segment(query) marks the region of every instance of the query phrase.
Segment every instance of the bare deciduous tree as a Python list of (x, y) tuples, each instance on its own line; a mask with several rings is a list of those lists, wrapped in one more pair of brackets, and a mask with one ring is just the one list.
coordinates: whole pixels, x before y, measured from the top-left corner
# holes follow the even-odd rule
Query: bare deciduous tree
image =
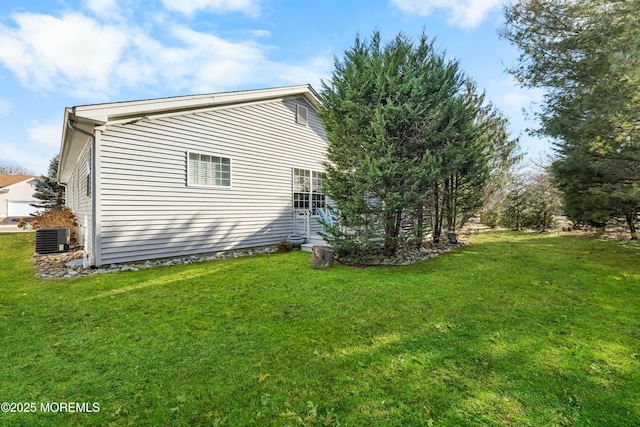
[(34, 175), (30, 170), (14, 161), (0, 160), (0, 174), (17, 175)]

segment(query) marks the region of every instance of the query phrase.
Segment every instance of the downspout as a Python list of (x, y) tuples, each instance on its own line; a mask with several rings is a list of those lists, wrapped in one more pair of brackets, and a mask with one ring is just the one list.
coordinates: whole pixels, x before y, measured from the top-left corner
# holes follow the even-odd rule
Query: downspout
[(97, 203), (96, 190), (97, 185), (96, 178), (96, 134), (88, 132), (74, 125), (70, 119), (68, 123), (69, 128), (91, 138), (91, 199), (91, 234), (92, 252), (87, 259), (84, 260), (84, 267), (96, 266), (97, 259), (95, 255), (98, 253), (98, 242), (96, 230), (97, 230), (97, 210), (96, 201)]

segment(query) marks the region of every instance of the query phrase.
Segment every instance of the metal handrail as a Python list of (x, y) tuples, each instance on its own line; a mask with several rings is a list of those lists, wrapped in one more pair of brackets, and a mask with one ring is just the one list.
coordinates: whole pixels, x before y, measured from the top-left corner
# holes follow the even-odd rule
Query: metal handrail
[(310, 228), (311, 210), (307, 209), (293, 209), (293, 230), (294, 234), (300, 234), (308, 238), (310, 237)]

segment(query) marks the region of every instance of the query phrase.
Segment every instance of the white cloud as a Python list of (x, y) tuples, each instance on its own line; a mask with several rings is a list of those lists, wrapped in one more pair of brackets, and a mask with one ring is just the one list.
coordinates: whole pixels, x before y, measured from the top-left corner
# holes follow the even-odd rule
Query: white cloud
[(498, 98), (497, 102), (505, 108), (511, 110), (520, 110), (529, 106), (533, 102), (535, 101), (530, 93), (527, 93), (523, 90), (516, 89), (511, 91), (504, 93)]
[(119, 16), (118, 5), (117, 0), (85, 0), (86, 7), (93, 12), (96, 16), (111, 17), (115, 17)]
[(319, 91), (321, 88), (321, 79), (327, 80), (330, 76), (331, 69), (334, 65), (332, 55), (328, 54), (324, 56), (319, 56), (312, 58), (300, 65), (283, 65), (276, 71), (279, 79), (290, 84), (304, 84), (309, 83)]
[(520, 87), (513, 77), (510, 77), (501, 81), (495, 81), (491, 83), (489, 90), (496, 94), (492, 99), (499, 108), (507, 114), (515, 113), (531, 107), (535, 104), (541, 102), (543, 98), (543, 90), (539, 89), (529, 89)]
[(201, 93), (258, 83), (267, 85), (286, 84), (318, 83), (321, 77), (325, 76), (333, 63), (331, 54), (324, 57), (312, 58), (300, 64), (289, 64), (276, 62), (269, 59), (268, 54), (274, 47), (262, 45), (250, 40), (242, 42), (232, 42), (213, 35), (200, 33), (185, 27), (175, 26), (171, 31), (177, 41), (181, 41), (181, 47), (166, 48), (157, 56), (152, 59), (156, 64), (153, 68), (161, 71), (159, 78), (169, 82), (178, 82), (188, 87), (191, 92)]
[(131, 87), (147, 84), (162, 84), (174, 90), (188, 90), (194, 92), (203, 92), (236, 86), (243, 82), (257, 77), (256, 70), (267, 61), (264, 52), (269, 50), (252, 41), (232, 42), (211, 34), (200, 33), (186, 27), (174, 25), (166, 30), (171, 37), (172, 45), (166, 45), (139, 31), (132, 33), (128, 52), (115, 70), (119, 82)]
[(43, 123), (34, 120), (31, 128), (27, 129), (27, 133), (29, 140), (37, 145), (37, 146), (50, 149), (57, 149), (60, 147), (61, 139), (61, 133), (60, 120), (56, 118)]
[[(30, 172), (36, 175), (45, 174), (47, 173), (49, 161), (55, 154), (57, 150), (43, 150), (38, 151), (28, 148), (23, 144), (10, 143), (9, 141), (4, 140), (0, 140), (0, 158), (9, 162), (13, 162), (24, 167)], [(50, 154), (50, 158), (46, 156)]]
[[(332, 63), (332, 55), (312, 57), (297, 63), (284, 63), (270, 60), (268, 55), (277, 48), (260, 42), (268, 32), (246, 32), (243, 40), (229, 40), (216, 35), (196, 31), (186, 26), (165, 22), (162, 26), (162, 40), (153, 36), (154, 26), (144, 28), (123, 20), (117, 24), (105, 22), (77, 13), (70, 13), (60, 17), (38, 14), (18, 14), (13, 16), (17, 28), (0, 25), (0, 61), (16, 75), (22, 85), (33, 90), (60, 91), (91, 102), (110, 100), (123, 88), (148, 89), (156, 91), (159, 86), (166, 91), (199, 93), (243, 87), (273, 86), (281, 84), (317, 83), (321, 77), (327, 75)], [(103, 0), (88, 0), (96, 10), (110, 5)]]
[(267, 37), (271, 36), (271, 32), (267, 30), (253, 30), (249, 32), (255, 37)]
[(15, 73), (24, 86), (49, 90), (58, 89), (61, 83), (76, 94), (88, 91), (103, 93), (109, 87), (110, 72), (119, 59), (127, 41), (127, 37), (119, 28), (107, 25), (103, 26), (96, 21), (81, 14), (66, 14), (59, 18), (47, 15), (26, 13), (13, 16), (18, 26), (17, 30), (0, 25), (0, 44), (3, 48), (0, 52), (0, 61)]
[(9, 160), (23, 166), (37, 175), (46, 174), (50, 160), (57, 154), (60, 147), (62, 129), (61, 129), (59, 117), (55, 117), (42, 122), (35, 120), (32, 121), (32, 125), (18, 134), (5, 136), (5, 141), (0, 140), (0, 158)]
[(207, 11), (219, 13), (239, 12), (251, 16), (258, 16), (260, 9), (259, 0), (162, 0), (162, 2), (167, 9), (177, 11), (189, 16), (199, 11)]
[(391, 0), (391, 3), (398, 7), (401, 11), (409, 15), (428, 16), (438, 9), (448, 11), (449, 15), (448, 23), (457, 26), (465, 28), (473, 28), (479, 25), (493, 9), (499, 8), (502, 4), (502, 0)]
[(545, 152), (549, 153), (550, 143), (547, 139), (532, 136), (527, 133), (527, 129), (536, 129), (539, 125), (533, 114), (539, 111), (539, 104), (543, 99), (543, 90), (539, 89), (533, 89), (521, 88), (513, 77), (510, 76), (507, 78), (491, 81), (486, 89), (488, 100), (492, 101), (509, 119), (509, 128), (512, 136), (519, 136), (521, 149), (529, 160), (543, 156)]

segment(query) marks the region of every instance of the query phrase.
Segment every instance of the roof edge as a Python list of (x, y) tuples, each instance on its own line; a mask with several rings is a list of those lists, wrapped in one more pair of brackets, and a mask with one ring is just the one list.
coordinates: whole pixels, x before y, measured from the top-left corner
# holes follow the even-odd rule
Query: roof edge
[(301, 85), (239, 91), (170, 97), (78, 106), (65, 108), (62, 133), (58, 171), (58, 181), (62, 184), (66, 184), (71, 174), (74, 162), (82, 148), (89, 139), (86, 133), (93, 134), (97, 127), (120, 121), (169, 113), (197, 110), (220, 106), (239, 104), (302, 96), (317, 110), (321, 108), (322, 104), (320, 97), (310, 84)]
[(39, 179), (39, 176), (29, 175), (20, 175), (4, 174), (0, 174), (0, 188), (4, 188), (20, 183), (32, 180), (33, 179)]
[(74, 121), (81, 120), (97, 125), (106, 124), (113, 121), (145, 116), (198, 109), (224, 105), (237, 104), (294, 96), (304, 96), (317, 110), (322, 105), (317, 92), (308, 84), (302, 85), (250, 90), (170, 97), (101, 104), (88, 105), (72, 107)]

